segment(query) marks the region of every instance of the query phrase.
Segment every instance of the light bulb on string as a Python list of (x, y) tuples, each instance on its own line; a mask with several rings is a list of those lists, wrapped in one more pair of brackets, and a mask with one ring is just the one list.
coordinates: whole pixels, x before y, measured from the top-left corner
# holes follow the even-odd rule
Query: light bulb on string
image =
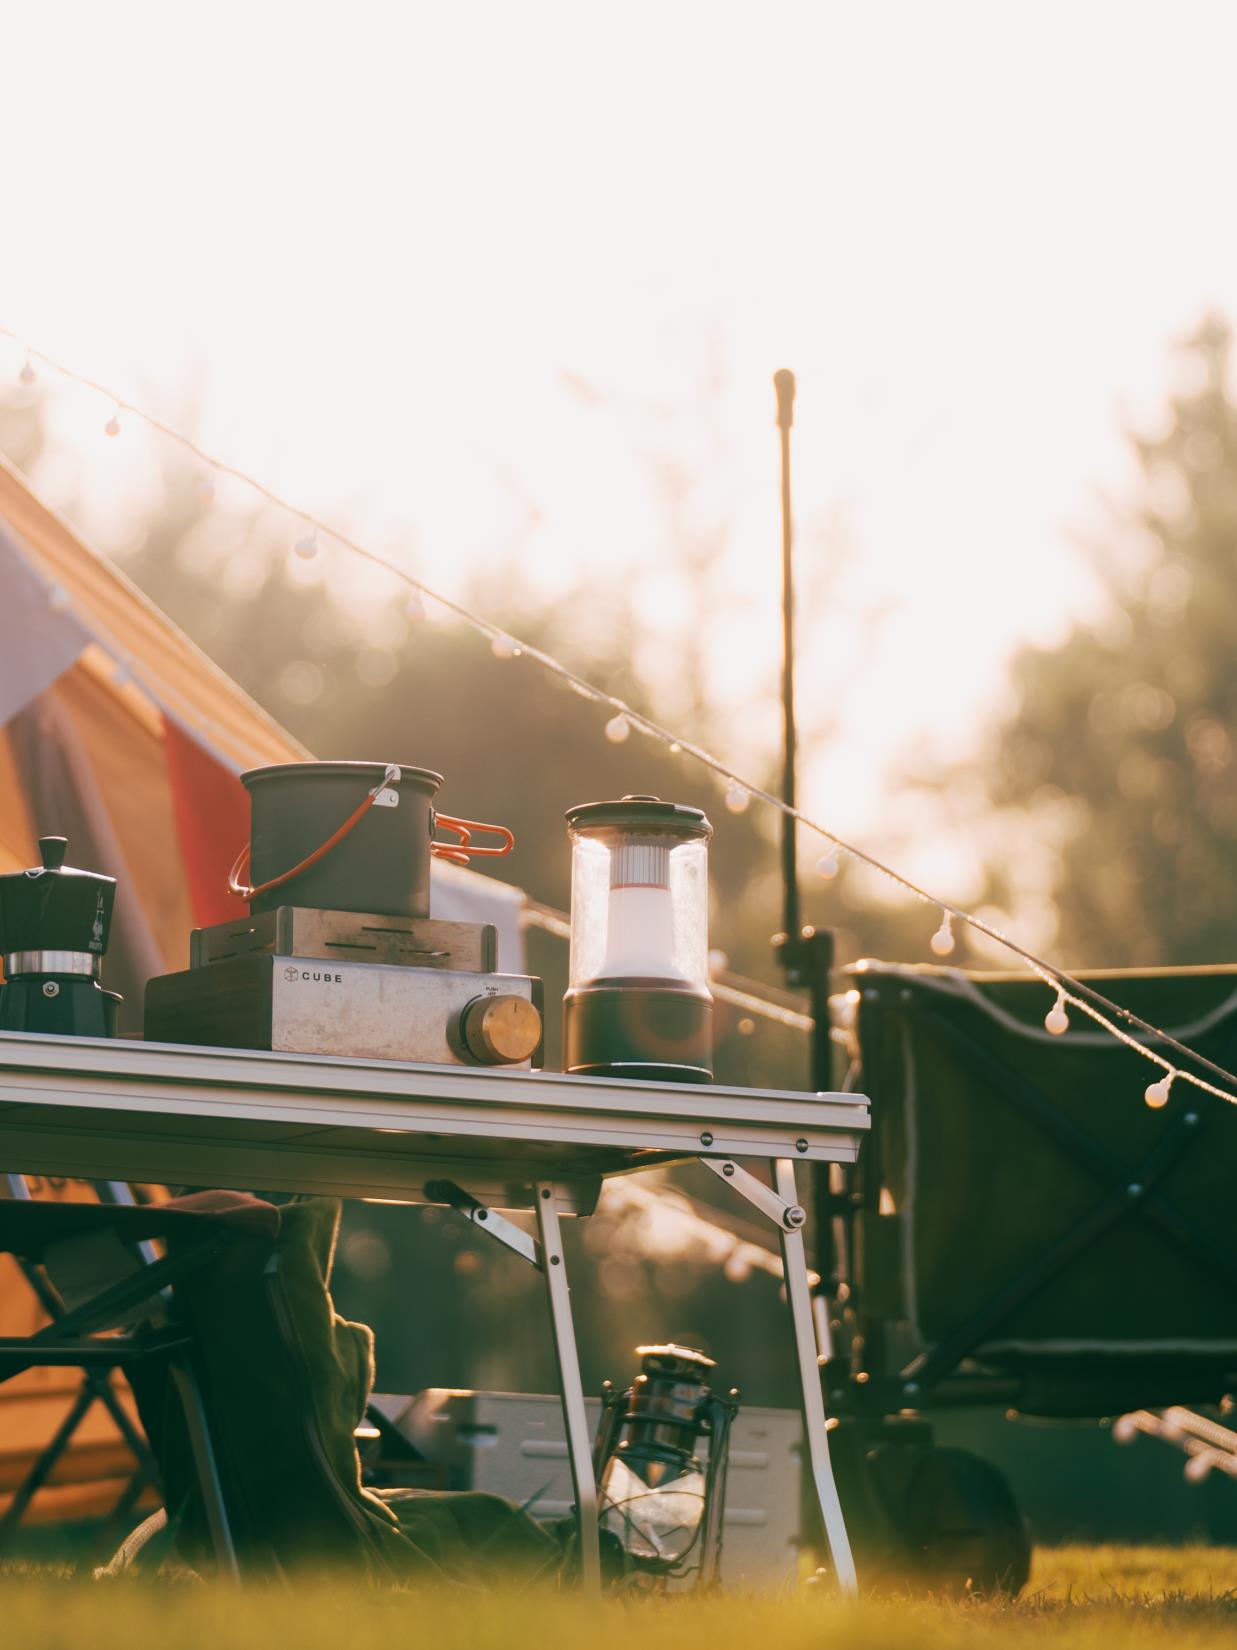
[(311, 530), (296, 541), (293, 546), (294, 552), (300, 559), (307, 561), (314, 559), (318, 553), (319, 548), (315, 533)]
[(671, 740), (668, 746), (669, 753), (673, 755), (681, 754), (682, 750), (681, 744), (677, 741)]
[(28, 353), (18, 374), (19, 380), (23, 385), (32, 385), (36, 380), (37, 374), (31, 357)]
[(838, 852), (837, 848), (832, 848), (816, 861), (816, 872), (823, 880), (830, 880), (838, 875), (840, 865)]
[(1069, 1022), (1064, 991), (1059, 991), (1056, 1002), (1046, 1015), (1044, 1023), (1046, 1029), (1051, 1035), (1058, 1036), (1063, 1035), (1069, 1028)]
[(502, 634), (493, 636), (491, 643), (491, 651), (496, 658), (505, 660), (520, 656), (522, 651), (518, 644), (509, 636)]
[(1168, 1071), (1162, 1078), (1149, 1085), (1145, 1091), (1144, 1097), (1146, 1105), (1153, 1109), (1160, 1109), (1169, 1102), (1172, 1082), (1177, 1074), (1173, 1071)]
[(121, 425), (118, 410), (114, 410), (112, 414), (104, 426), (104, 433), (110, 438), (116, 438), (121, 432)]
[(619, 712), (605, 724), (605, 737), (612, 743), (623, 743), (630, 737), (631, 725), (624, 713)]
[(932, 936), (930, 942), (930, 948), (935, 955), (944, 957), (952, 954), (955, 949), (955, 940), (952, 928), (952, 914), (948, 911), (943, 911), (940, 926)]
[(730, 812), (737, 814), (744, 812), (748, 808), (751, 799), (748, 790), (736, 781), (731, 783), (725, 794), (725, 805)]

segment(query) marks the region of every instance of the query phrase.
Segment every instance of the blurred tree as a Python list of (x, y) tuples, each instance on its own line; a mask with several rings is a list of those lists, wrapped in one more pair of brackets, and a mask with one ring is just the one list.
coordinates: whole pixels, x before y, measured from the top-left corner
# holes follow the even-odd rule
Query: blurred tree
[[(1237, 412), (1226, 390), (1232, 339), (1228, 324), (1211, 316), (1182, 347), (1189, 387), (1172, 399), (1167, 429), (1153, 438), (1131, 437), (1143, 480), (1139, 497), (1096, 562), (1106, 587), (1106, 612), (1096, 624), (1077, 626), (1059, 647), (1023, 650), (1013, 664), (1019, 703), (1013, 718), (996, 731), (983, 759), (987, 801), (1001, 808), (1026, 811), (1033, 833), (1030, 852), (1050, 853), (1058, 927), (1057, 956), (1071, 967), (1231, 962), (1237, 928), (1237, 539)], [(993, 871), (998, 899), (1016, 879), (1012, 856)]]
[[(609, 714), (534, 664), (409, 601), (406, 587), (325, 546), (309, 560), (293, 553), (301, 531), (280, 512), (252, 508), (226, 488), (203, 492), (201, 475), (173, 450), (161, 453), (161, 501), (120, 557), (129, 576), (227, 672), (320, 756), (394, 759), (439, 769), (449, 810), (510, 825), (518, 848), (495, 869), (540, 902), (567, 907), (570, 859), (562, 813), (570, 804), (635, 791), (702, 804), (714, 821), (712, 941), (740, 972), (777, 979), (768, 941), (781, 916), (774, 817), (755, 805), (735, 813), (709, 771), (634, 731), (617, 744), (604, 735)], [(381, 1383), (398, 1391), (434, 1383), (548, 1387), (554, 1380), (540, 1318), (540, 1284), (527, 1269), (484, 1246), (464, 1223), (445, 1211), (372, 1208), (350, 1203), (340, 1253), (338, 1302), (379, 1330)], [(676, 541), (689, 543), (684, 576), (696, 613), (682, 646), (639, 615), (627, 567), (590, 580), (549, 606), (522, 595), (515, 565), (479, 575), (470, 603), (641, 709), (664, 716), (687, 736), (713, 744), (708, 670), (701, 634), (726, 608), (714, 582), (726, 540), (716, 522), (692, 515), (686, 470), (667, 462), (654, 470), (657, 492)], [(736, 1282), (681, 1258), (622, 1252), (609, 1267), (587, 1247), (588, 1222), (568, 1224), (587, 1380), (626, 1375), (636, 1340), (677, 1337), (707, 1346), (756, 1402), (785, 1402), (791, 1394), (777, 1284), (763, 1273)], [(802, 1087), (807, 1079), (807, 1040), (802, 1033), (718, 1006), (718, 1078), (738, 1084)], [(566, 986), (566, 947), (562, 939), (532, 930), (528, 962), (554, 1004)], [(29, 396), (0, 429), (0, 442), (26, 465), (38, 450), (43, 419)], [(837, 909), (839, 884), (816, 884), (822, 917)], [(548, 1065), (557, 1063), (558, 1015), (549, 1013)], [(703, 1174), (697, 1196), (726, 1198)], [(777, 702), (770, 698), (770, 744), (777, 727)], [(417, 1278), (414, 1308), (409, 1303), (408, 1278)]]

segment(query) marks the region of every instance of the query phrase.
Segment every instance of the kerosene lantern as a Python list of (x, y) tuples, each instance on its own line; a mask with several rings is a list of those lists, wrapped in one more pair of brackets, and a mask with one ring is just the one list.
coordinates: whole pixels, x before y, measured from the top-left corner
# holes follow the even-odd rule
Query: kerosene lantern
[(713, 830), (703, 811), (650, 796), (627, 796), (620, 800), (573, 807), (566, 816), (573, 846), (570, 979), (564, 1002), (564, 1070), (575, 1074), (654, 1080), (707, 1082), (712, 1080), (712, 1000), (707, 980), (708, 842)]
[[(605, 1384), (600, 1424), (594, 1448), (601, 1526), (620, 1541), (634, 1572), (665, 1580), (695, 1574), (697, 1587), (715, 1580), (720, 1564), (730, 1425), (738, 1407), (736, 1390), (723, 1399), (715, 1396), (704, 1382), (715, 1363), (699, 1350), (667, 1344), (637, 1347), (642, 1368), (629, 1389), (620, 1393)], [(700, 1439), (708, 1439), (707, 1458), (703, 1466), (696, 1453)]]
[(99, 982), (101, 959), (106, 950), (116, 887), (114, 878), (64, 865), (68, 840), (51, 836), (40, 839), (41, 865), (0, 877), (0, 951), (4, 958), (5, 983), (0, 988), (0, 1030), (56, 1035), (114, 1036), (119, 994), (104, 991)]

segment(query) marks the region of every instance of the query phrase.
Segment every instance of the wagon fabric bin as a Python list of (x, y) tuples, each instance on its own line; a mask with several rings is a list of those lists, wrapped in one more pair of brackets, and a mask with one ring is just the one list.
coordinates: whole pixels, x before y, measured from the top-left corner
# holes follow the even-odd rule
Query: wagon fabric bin
[[(1146, 1105), (1143, 1092), (1162, 1072), (1071, 1007), (1069, 1030), (1052, 1036), (1043, 1025), (1055, 993), (1036, 977), (866, 963), (846, 970), (841, 1009), (874, 1119), (840, 1253), (855, 1325), (851, 1356), (873, 1388), (916, 1408), (951, 1388), (960, 1402), (968, 1382), (1034, 1415), (1108, 1416), (1133, 1408), (1217, 1401), (1237, 1383), (1237, 1108), (1178, 1079), (1161, 1109)], [(1231, 1072), (1237, 1067), (1237, 967), (1089, 973), (1085, 982)]]

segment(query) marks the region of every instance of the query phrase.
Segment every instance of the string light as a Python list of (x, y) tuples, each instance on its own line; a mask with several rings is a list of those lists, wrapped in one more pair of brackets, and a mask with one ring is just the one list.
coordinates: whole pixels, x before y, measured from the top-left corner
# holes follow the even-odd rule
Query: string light
[(494, 656), (499, 659), (510, 659), (519, 656), (522, 650), (518, 644), (514, 642), (512, 638), (504, 634), (500, 634), (493, 637), (491, 644), (491, 650)]
[(743, 786), (733, 782), (728, 788), (725, 794), (725, 805), (730, 812), (737, 814), (743, 813), (748, 808), (751, 799), (749, 791)]
[(941, 924), (931, 937), (930, 944), (931, 950), (935, 955), (943, 957), (951, 955), (955, 949), (955, 939), (952, 928), (952, 917), (950, 911), (946, 910), (942, 914)]
[[(1164, 1104), (1149, 1097), (1177, 1078), (1228, 1103), (1237, 1105), (1237, 1076), (1073, 976), (1053, 966), (983, 918), (967, 911), (947, 910), (931, 945), (937, 955), (951, 954), (954, 944), (951, 920), (953, 915), (1018, 958), (1066, 1003), (1082, 1012), (1114, 1040), (1146, 1059), (1163, 1064), (1133, 1032), (1187, 1057), (1199, 1070), (1173, 1069), (1168, 1078), (1149, 1086), (1148, 1104)], [(444, 609), (491, 638), (497, 633), (494, 625), (462, 604), (429, 588), (397, 566), (330, 525), (297, 508), (252, 475), (215, 458), (175, 428), (33, 346), (12, 329), (0, 323), (0, 336), (12, 339), (44, 367), (110, 400), (116, 409), (104, 429), (110, 435), (119, 435), (122, 410), (172, 441), (218, 475), (226, 475), (304, 524), (309, 533), (294, 546), (301, 556), (316, 553), (315, 532), (326, 533), (358, 557), (400, 579), (416, 593), (430, 597)], [(520, 650), (583, 697), (611, 707), (615, 713), (605, 725), (606, 739), (621, 744), (633, 728), (692, 758), (727, 783), (743, 787), (749, 795), (793, 819), (889, 880), (904, 892), (932, 904), (940, 903), (907, 876), (855, 845), (843, 841), (821, 824), (773, 793), (742, 778), (704, 748), (680, 738), (592, 684), (542, 648), (519, 641)], [(1228, 1086), (1222, 1089), (1199, 1073), (1205, 1070)]]
[(1054, 1036), (1063, 1035), (1069, 1028), (1069, 1018), (1066, 1009), (1065, 993), (1059, 991), (1054, 1006), (1050, 1009), (1045, 1018), (1044, 1024), (1047, 1031)]
[(313, 559), (317, 556), (319, 548), (316, 535), (312, 530), (294, 542), (293, 550), (296, 555), (303, 560), (308, 561)]
[(838, 851), (835, 847), (818, 859), (815, 868), (818, 875), (825, 880), (831, 880), (838, 875), (840, 867)]
[(20, 382), (24, 385), (31, 385), (36, 381), (37, 375), (31, 358), (28, 353), (18, 375)]
[(1145, 1103), (1152, 1109), (1159, 1109), (1166, 1105), (1170, 1098), (1171, 1085), (1175, 1077), (1180, 1074), (1170, 1069), (1162, 1078), (1147, 1087), (1144, 1094)]

